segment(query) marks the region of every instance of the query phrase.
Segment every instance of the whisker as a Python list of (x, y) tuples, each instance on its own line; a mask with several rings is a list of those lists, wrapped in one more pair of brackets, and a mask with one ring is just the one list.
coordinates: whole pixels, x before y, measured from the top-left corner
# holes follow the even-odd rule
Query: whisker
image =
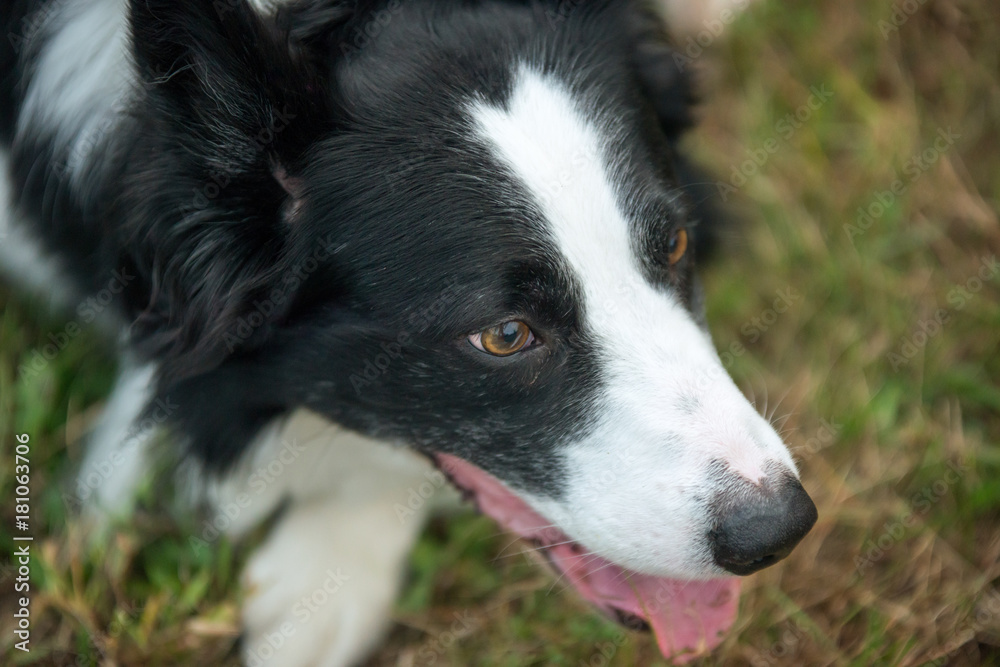
[[(567, 571), (564, 570), (559, 573), (559, 575), (549, 588), (546, 593), (547, 595), (552, 593), (552, 592), (556, 587), (567, 575)], [(580, 554), (583, 556), (592, 556), (592, 561), (600, 557), (595, 554)], [(571, 584), (571, 582), (559, 590), (560, 593), (568, 588)]]
[(781, 405), (788, 396), (791, 391), (792, 387), (790, 386), (786, 390), (784, 394), (780, 397), (774, 409), (766, 419), (770, 423), (777, 412)]
[[(518, 556), (527, 553), (541, 551), (550, 548), (574, 543), (574, 540), (566, 540), (566, 541), (549, 544), (527, 547), (514, 554), (497, 555), (493, 560), (494, 562), (503, 558), (509, 558)], [(576, 557), (586, 554), (582, 553), (580, 554), (573, 554), (572, 557)]]
[(513, 554), (505, 554), (506, 551), (523, 539), (519, 536), (515, 536), (514, 539), (504, 546), (492, 560), (491, 558), (491, 563), (494, 563), (502, 558), (507, 558), (519, 555), (520, 552)]
[[(498, 537), (510, 535), (517, 535), (514, 531), (503, 529), (486, 537), (483, 539), (494, 539)], [(563, 532), (560, 526), (556, 524), (545, 525), (536, 527), (535, 530), (540, 531), (544, 531), (552, 529), (556, 529), (561, 533)], [(524, 539), (523, 536), (517, 536), (521, 539)], [(482, 516), (488, 516), (490, 515), (482, 514)]]

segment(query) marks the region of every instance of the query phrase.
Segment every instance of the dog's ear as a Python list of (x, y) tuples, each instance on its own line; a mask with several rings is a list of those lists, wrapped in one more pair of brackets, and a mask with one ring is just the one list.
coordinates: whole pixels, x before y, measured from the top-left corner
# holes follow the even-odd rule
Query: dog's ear
[(690, 69), (693, 62), (672, 44), (663, 18), (649, 7), (640, 4), (633, 10), (632, 25), (634, 39), (633, 58), (640, 85), (653, 110), (671, 149), (674, 172), (679, 186), (683, 188), (692, 207), (692, 215), (699, 222), (693, 229), (692, 238), (699, 261), (708, 259), (715, 250), (730, 217), (719, 200), (719, 194), (715, 180), (688, 159), (679, 146), (680, 138), (696, 124), (692, 110), (697, 101)]
[[(280, 4), (274, 16), (274, 24), (289, 36), (291, 42), (302, 56), (312, 61), (317, 67), (325, 69), (340, 60), (349, 60), (358, 50), (357, 40), (367, 38), (365, 29), (371, 26), (380, 5), (384, 5), (384, 0), (310, 0), (302, 2), (292, 2)], [(391, 12), (393, 5), (391, 1), (382, 11)]]
[(174, 0), (131, 0), (130, 9), (133, 54), (140, 77), (139, 112), (133, 116), (138, 138), (130, 156), (125, 199), (117, 203), (130, 227), (124, 245), (152, 293), (148, 303), (132, 303), (138, 313), (131, 330), (132, 341), (162, 362), (161, 373), (171, 381), (205, 372), (236, 351), (252, 349), (265, 339), (292, 301), (300, 281), (294, 268), (317, 247), (296, 224), (307, 197), (297, 176), (307, 149), (331, 130), (334, 116), (310, 65), (300, 59), (287, 36), (269, 27), (244, 0), (181, 2)]
[(311, 140), (317, 128), (304, 118), (323, 123), (325, 111), (314, 72), (299, 56), (288, 35), (277, 31), (243, 0), (201, 0), (197, 2), (178, 2), (171, 0), (132, 0), (130, 11), (133, 50), (140, 77), (151, 102), (170, 114), (167, 118), (177, 126), (191, 130), (193, 138), (201, 141), (206, 156), (227, 169), (260, 170), (263, 156), (275, 163), (294, 162)]
[(691, 110), (696, 100), (688, 68), (689, 62), (671, 43), (662, 17), (646, 6), (638, 6), (633, 10), (632, 19), (633, 43), (633, 58), (640, 85), (658, 117), (661, 127), (671, 144), (675, 144), (682, 134), (693, 126), (694, 122)]

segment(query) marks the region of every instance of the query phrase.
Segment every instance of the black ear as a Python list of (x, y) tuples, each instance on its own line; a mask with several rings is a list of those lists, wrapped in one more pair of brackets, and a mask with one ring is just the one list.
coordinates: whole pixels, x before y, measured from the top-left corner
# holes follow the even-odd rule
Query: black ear
[(304, 116), (322, 122), (322, 100), (314, 71), (304, 63), (287, 35), (265, 21), (243, 0), (180, 2), (169, 0), (132, 0), (130, 12), (134, 56), (151, 101), (173, 114), (169, 120), (205, 140), (206, 156), (228, 168), (259, 169), (261, 156), (283, 163), (293, 161), (310, 142), (315, 129), (302, 120)]
[(651, 104), (670, 143), (674, 144), (685, 131), (691, 128), (694, 123), (691, 109), (696, 100), (687, 66), (689, 61), (671, 44), (662, 18), (647, 6), (639, 6), (634, 10), (632, 24), (634, 39), (633, 57), (640, 84)]
[(698, 223), (691, 232), (698, 260), (708, 259), (716, 249), (729, 217), (720, 199), (717, 184), (705, 171), (689, 160), (679, 145), (681, 137), (695, 125), (692, 110), (697, 101), (692, 80), (691, 59), (676, 49), (669, 38), (663, 18), (647, 7), (636, 7), (633, 17), (634, 43), (633, 58), (640, 85), (653, 110), (671, 148), (675, 175), (692, 207), (692, 214)]
[[(338, 59), (350, 59), (357, 50), (356, 41), (359, 35), (364, 36), (365, 24), (370, 22), (385, 0), (307, 0), (280, 4), (275, 14), (275, 24), (288, 35), (303, 57), (308, 58), (319, 67), (326, 68)], [(392, 3), (400, 0), (391, 0), (383, 12), (391, 9)]]
[(136, 317), (131, 332), (133, 340), (162, 362), (161, 373), (172, 381), (211, 369), (235, 351), (253, 348), (266, 338), (292, 301), (299, 281), (293, 269), (315, 246), (294, 223), (306, 197), (296, 176), (308, 147), (332, 128), (333, 116), (313, 68), (298, 56), (287, 35), (265, 22), (242, 0), (180, 2), (176, 0), (131, 0), (130, 11), (133, 54), (141, 80), (135, 121), (138, 139), (129, 157), (124, 198), (118, 205), (131, 233), (122, 241), (149, 291), (132, 297)]

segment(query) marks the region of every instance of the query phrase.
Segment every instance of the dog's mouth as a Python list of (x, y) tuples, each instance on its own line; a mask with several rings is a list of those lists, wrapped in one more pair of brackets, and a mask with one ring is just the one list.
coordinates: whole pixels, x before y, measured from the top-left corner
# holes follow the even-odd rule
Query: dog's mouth
[(436, 463), (481, 511), (537, 547), (561, 578), (571, 583), (584, 598), (606, 614), (632, 630), (652, 630), (664, 656), (678, 662), (685, 662), (705, 654), (719, 644), (736, 617), (740, 580), (732, 578), (697, 581), (685, 581), (636, 573), (590, 553), (579, 544), (571, 540), (494, 477), (472, 464), (451, 455), (437, 454)]

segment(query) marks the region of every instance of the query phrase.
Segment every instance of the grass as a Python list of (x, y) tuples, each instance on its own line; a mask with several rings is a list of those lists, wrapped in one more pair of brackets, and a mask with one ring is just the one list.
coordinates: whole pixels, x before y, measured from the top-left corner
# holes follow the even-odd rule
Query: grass
[[(899, 29), (892, 29), (890, 3), (850, 0), (804, 4), (758, 2), (694, 60), (706, 91), (702, 126), (689, 145), (734, 190), (724, 190), (741, 223), (729, 232), (724, 261), (705, 270), (712, 327), (731, 373), (764, 410), (775, 411), (821, 514), (818, 525), (788, 560), (746, 580), (737, 624), (705, 665), (826, 665), (1000, 664), (1000, 296), (1000, 275), (988, 275), (984, 259), (1000, 254), (1000, 49), (1000, 7), (990, 0), (912, 2)], [(36, 378), (23, 378), (15, 370), (66, 324), (10, 292), (1, 292), (0, 342), (0, 544), (11, 545), (14, 433), (31, 433), (34, 522), (32, 653), (11, 650), (14, 571), (6, 557), (0, 573), (0, 662), (11, 664), (237, 665), (238, 571), (247, 551), (223, 541), (213, 550), (190, 548), (186, 535), (196, 519), (171, 515), (160, 489), (149, 487), (135, 521), (123, 528), (110, 549), (87, 549), (62, 499), (62, 485), (81, 456), (77, 442), (109, 390), (114, 368), (108, 349), (89, 331), (74, 336)], [(434, 521), (415, 550), (392, 634), (370, 665), (663, 665), (649, 636), (622, 634), (519, 555), (488, 520), (470, 515)], [(822, 85), (833, 94), (789, 130), (786, 115), (801, 109)], [(743, 182), (732, 173), (762, 148), (767, 156)], [(934, 144), (949, 128), (958, 138)]]

